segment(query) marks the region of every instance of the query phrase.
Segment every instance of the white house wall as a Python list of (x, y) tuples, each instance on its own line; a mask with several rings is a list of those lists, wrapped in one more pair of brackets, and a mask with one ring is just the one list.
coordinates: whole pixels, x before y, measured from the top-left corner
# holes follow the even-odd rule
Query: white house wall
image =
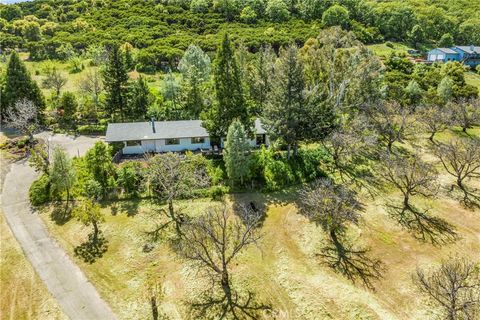
[(122, 150), (123, 154), (129, 155), (130, 154), (142, 154), (146, 152), (171, 152), (186, 151), (188, 150), (193, 151), (201, 149), (205, 150), (210, 148), (210, 139), (206, 136), (204, 143), (196, 144), (191, 143), (191, 138), (180, 138), (180, 144), (176, 145), (165, 145), (165, 139), (151, 140), (142, 140), (141, 145), (135, 146), (125, 146)]

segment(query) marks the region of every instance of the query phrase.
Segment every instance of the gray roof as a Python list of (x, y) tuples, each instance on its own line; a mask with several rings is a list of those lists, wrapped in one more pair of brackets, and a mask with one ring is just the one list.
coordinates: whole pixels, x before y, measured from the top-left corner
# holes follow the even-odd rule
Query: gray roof
[(450, 54), (456, 54), (457, 52), (449, 48), (436, 48), (439, 50), (445, 53)]
[[(110, 123), (108, 125), (106, 135), (106, 141), (109, 142), (127, 141), (138, 140), (151, 140), (162, 139), (181, 138), (204, 137), (208, 137), (209, 135), (205, 128), (202, 125), (202, 120), (181, 120), (179, 121), (155, 121), (155, 134), (153, 131), (151, 122)], [(255, 129), (257, 134), (265, 134), (266, 132), (258, 118), (255, 122)]]
[[(469, 54), (478, 53), (480, 53), (480, 46), (457, 46), (455, 47)], [(473, 52), (472, 50), (473, 48)]]

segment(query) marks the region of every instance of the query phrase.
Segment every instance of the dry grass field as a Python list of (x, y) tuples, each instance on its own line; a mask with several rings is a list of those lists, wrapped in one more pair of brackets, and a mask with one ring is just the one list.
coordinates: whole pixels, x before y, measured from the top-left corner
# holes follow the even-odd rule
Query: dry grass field
[[(269, 304), (274, 308), (275, 319), (434, 319), (434, 314), (412, 283), (412, 274), (418, 266), (434, 265), (454, 254), (480, 261), (480, 210), (473, 211), (465, 209), (447, 189), (452, 180), (439, 166), (442, 188), (437, 198), (429, 200), (414, 198), (412, 203), (423, 208), (430, 208), (432, 214), (444, 219), (454, 226), (459, 237), (455, 242), (437, 246), (417, 240), (391, 217), (385, 206), (400, 201), (399, 194), (386, 188), (373, 199), (367, 193), (360, 195), (364, 206), (363, 219), (358, 227), (350, 226), (349, 234), (352, 242), (370, 248), (369, 256), (380, 259), (384, 264), (383, 278), (374, 282), (375, 290), (368, 289), (360, 283), (353, 283), (324, 264), (322, 259), (317, 255), (325, 242), (324, 231), (298, 214), (294, 201), (294, 191), (281, 194), (239, 194), (230, 196), (228, 203), (253, 201), (266, 207), (266, 218), (261, 229), (263, 236), (259, 248), (251, 247), (238, 259), (233, 267), (234, 284), (255, 292), (258, 300)], [(101, 226), (110, 245), (103, 257), (91, 264), (75, 258), (78, 263), (121, 319), (147, 318), (150, 312), (149, 301), (151, 288), (157, 286), (161, 312), (170, 319), (188, 319), (187, 309), (188, 301), (206, 285), (188, 264), (183, 263), (168, 246), (165, 240), (159, 242), (151, 252), (146, 253), (141, 249), (148, 240), (144, 232), (152, 227), (151, 216), (159, 208), (147, 201), (123, 201), (103, 206), (107, 221)], [(74, 247), (84, 241), (90, 230), (73, 219), (62, 225), (57, 225), (49, 218), (49, 209), (45, 209), (42, 215), (50, 230), (69, 254), (74, 255)], [(200, 213), (213, 202), (209, 198), (179, 202), (184, 211), (194, 215)], [(459, 132), (449, 132), (439, 135), (440, 140), (448, 139)], [(435, 158), (423, 148), (424, 158), (430, 162)], [(471, 186), (480, 187), (480, 181), (469, 181)], [(425, 147), (427, 143), (421, 140), (418, 147)], [(479, 135), (480, 130), (476, 129), (470, 133)]]

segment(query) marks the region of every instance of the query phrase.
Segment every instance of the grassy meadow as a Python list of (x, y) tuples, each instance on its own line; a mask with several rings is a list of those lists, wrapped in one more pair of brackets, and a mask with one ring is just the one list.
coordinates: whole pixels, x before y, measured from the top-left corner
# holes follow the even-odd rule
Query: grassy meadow
[[(452, 255), (468, 256), (475, 261), (480, 260), (480, 210), (472, 211), (463, 207), (447, 189), (454, 180), (438, 165), (441, 188), (437, 198), (426, 200), (416, 196), (411, 203), (452, 224), (459, 237), (455, 242), (436, 246), (416, 240), (409, 231), (401, 227), (386, 208), (385, 204), (400, 203), (400, 194), (389, 188), (381, 188), (373, 199), (366, 191), (359, 194), (364, 207), (360, 226), (349, 226), (349, 237), (352, 242), (371, 249), (368, 255), (383, 262), (383, 278), (374, 282), (375, 289), (371, 290), (359, 283), (353, 283), (324, 264), (318, 253), (327, 240), (323, 230), (297, 213), (294, 190), (276, 194), (246, 193), (230, 195), (227, 201), (230, 205), (255, 201), (267, 213), (261, 229), (263, 237), (258, 248), (252, 246), (242, 254), (233, 266), (233, 281), (238, 287), (251, 289), (260, 301), (272, 305), (275, 319), (433, 319), (434, 315), (412, 282), (412, 274), (418, 266), (431, 266)], [(148, 318), (150, 314), (149, 300), (154, 288), (159, 301), (160, 312), (169, 319), (188, 319), (188, 302), (202, 291), (206, 284), (190, 265), (180, 260), (163, 239), (156, 243), (152, 252), (143, 252), (142, 247), (149, 242), (145, 232), (153, 228), (152, 216), (158, 215), (158, 206), (146, 200), (138, 201), (124, 201), (102, 204), (106, 221), (101, 227), (108, 242), (108, 251), (94, 263), (87, 263), (78, 257), (74, 258), (120, 319)], [(62, 225), (55, 224), (50, 218), (50, 208), (45, 208), (42, 216), (51, 232), (68, 253), (74, 256), (74, 248), (85, 240), (90, 230), (73, 219)], [(176, 205), (188, 214), (196, 215), (215, 203), (208, 199), (178, 201)], [(426, 137), (422, 136), (404, 148), (420, 150), (425, 161), (437, 161), (429, 151)], [(459, 129), (438, 134), (438, 140), (446, 140), (462, 134)], [(480, 128), (469, 130), (469, 134), (480, 136)], [(480, 181), (469, 181), (470, 186), (480, 188)]]

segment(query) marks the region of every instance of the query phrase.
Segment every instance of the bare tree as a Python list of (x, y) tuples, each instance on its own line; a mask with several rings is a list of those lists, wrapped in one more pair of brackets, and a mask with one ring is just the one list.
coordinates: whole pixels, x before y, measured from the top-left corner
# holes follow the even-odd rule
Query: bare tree
[(54, 89), (57, 97), (60, 95), (61, 88), (63, 88), (66, 84), (68, 80), (67, 79), (55, 66), (53, 66), (46, 69), (46, 76), (43, 80), (42, 83), (42, 87), (50, 89)]
[(8, 110), (6, 115), (7, 123), (12, 127), (18, 130), (23, 134), (28, 136), (30, 141), (33, 141), (33, 134), (38, 127), (38, 107), (31, 101), (26, 99), (22, 99), (15, 103), (15, 107)]
[(86, 75), (79, 82), (80, 90), (86, 94), (91, 96), (93, 101), (96, 108), (98, 108), (99, 104), (99, 99), (100, 95), (103, 91), (103, 81), (101, 76), (95, 68), (92, 72), (92, 70), (88, 71)]
[(463, 99), (457, 102), (454, 102), (449, 105), (453, 112), (453, 119), (456, 124), (461, 127), (463, 132), (467, 133), (467, 130), (480, 123), (480, 98), (474, 99)]
[(445, 107), (436, 105), (427, 105), (420, 108), (418, 112), (418, 120), (423, 126), (426, 132), (430, 134), (429, 139), (433, 144), (435, 134), (443, 131), (453, 124), (452, 118), (452, 114), (451, 110)]
[(475, 263), (463, 258), (454, 257), (443, 261), (439, 267), (427, 271), (417, 268), (416, 274), (413, 277), (414, 282), (422, 293), (426, 294), (440, 312), (440, 316), (444, 319), (453, 320), (473, 320), (480, 316), (480, 273)]
[(451, 192), (456, 185), (463, 193), (463, 198), (462, 202), (468, 207), (476, 206), (480, 206), (478, 202), (480, 200), (480, 196), (476, 194), (476, 190), (469, 190), (465, 184), (465, 182), (473, 178), (480, 178), (480, 140), (477, 138), (471, 138), (469, 139), (453, 139), (449, 142), (440, 144), (434, 150), (435, 155), (439, 158), (443, 166), (447, 172), (456, 178), (455, 185), (452, 185)]
[(211, 289), (221, 288), (221, 294), (207, 293), (202, 300), (193, 304), (193, 312), (198, 312), (197, 317), (204, 316), (213, 313), (221, 320), (228, 316), (234, 319), (258, 319), (258, 311), (270, 309), (266, 306), (258, 305), (252, 298), (251, 292), (247, 297), (242, 297), (235, 289), (232, 283), (230, 267), (238, 256), (248, 247), (257, 243), (261, 236), (258, 232), (259, 216), (254, 214), (245, 214), (243, 222), (228, 211), (227, 206), (209, 208), (205, 214), (184, 224), (182, 228), (182, 238), (176, 245), (176, 252), (184, 259), (194, 264), (202, 274), (212, 281), (214, 287)]
[(356, 119), (334, 130), (326, 139), (322, 140), (322, 144), (324, 148), (329, 154), (333, 161), (333, 167), (332, 169), (340, 174), (342, 180), (344, 181), (344, 175), (352, 176), (353, 163), (358, 163), (361, 158), (366, 156), (368, 153), (377, 142), (375, 137), (372, 133), (372, 130), (364, 119), (363, 117), (357, 117)]
[(397, 102), (383, 102), (374, 106), (367, 111), (367, 115), (375, 128), (382, 141), (386, 143), (388, 151), (392, 153), (392, 147), (395, 142), (403, 142), (409, 133), (408, 129), (412, 127), (414, 123), (414, 120), (409, 109), (402, 106)]
[(154, 231), (148, 233), (157, 239), (159, 232), (171, 223), (175, 223), (175, 229), (178, 235), (181, 235), (181, 224), (185, 221), (186, 217), (174, 208), (174, 201), (178, 199), (192, 194), (195, 189), (206, 187), (209, 183), (209, 179), (204, 167), (198, 165), (192, 161), (192, 158), (184, 158), (180, 155), (172, 153), (158, 154), (148, 159), (148, 173), (150, 186), (159, 199), (166, 202), (169, 208), (165, 212), (169, 219), (167, 222), (157, 226)]
[(438, 190), (437, 179), (438, 174), (433, 165), (423, 162), (418, 155), (402, 156), (387, 154), (383, 157), (383, 167), (380, 171), (383, 178), (390, 184), (401, 192), (403, 198), (401, 207), (389, 206), (394, 209), (395, 216), (403, 226), (412, 231), (417, 238), (434, 243), (452, 240), (456, 235), (449, 224), (442, 219), (430, 216), (427, 211), (423, 211), (416, 208), (411, 202), (412, 197), (417, 196), (421, 196), (427, 198), (435, 197)]
[(333, 246), (327, 246), (321, 255), (327, 260), (327, 264), (334, 269), (339, 271), (352, 281), (359, 279), (369, 288), (373, 288), (371, 281), (372, 278), (379, 278), (381, 275), (382, 263), (378, 260), (367, 258), (368, 249), (355, 249), (349, 246), (344, 239), (348, 223), (358, 224), (360, 219), (359, 211), (363, 207), (356, 199), (355, 193), (340, 185), (336, 185), (330, 179), (320, 179), (311, 185), (307, 186), (300, 192), (298, 204), (300, 214), (304, 215), (311, 221), (321, 226), (324, 231), (329, 235), (329, 240)]

